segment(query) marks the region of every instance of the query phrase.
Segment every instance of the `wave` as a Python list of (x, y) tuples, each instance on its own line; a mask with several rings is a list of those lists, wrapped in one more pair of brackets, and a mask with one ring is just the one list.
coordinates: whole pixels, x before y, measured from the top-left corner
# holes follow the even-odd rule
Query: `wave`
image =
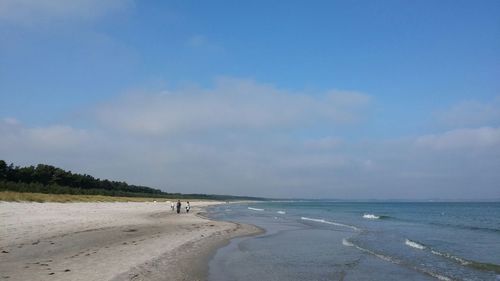
[(472, 230), (478, 230), (490, 232), (499, 233), (500, 231), (500, 229), (492, 228), (482, 227), (464, 226), (460, 225), (457, 227), (466, 228)]
[(487, 263), (470, 260), (465, 259), (445, 252), (441, 252), (436, 250), (431, 249), (431, 253), (448, 259), (458, 263), (464, 266), (465, 266), (479, 270), (484, 271), (492, 271), (496, 273), (500, 273), (500, 265), (495, 264), (491, 263)]
[(365, 214), (364, 213), (363, 218), (368, 219), (380, 219), (380, 216), (377, 216), (373, 214)]
[(424, 269), (419, 269), (418, 271), (422, 272), (431, 276), (438, 279), (438, 280), (447, 281), (452, 281), (454, 280), (448, 277), (431, 271)]
[(286, 214), (286, 212), (284, 211), (277, 211), (278, 214)]
[(405, 244), (411, 247), (416, 248), (422, 250), (428, 250), (433, 254), (445, 258), (461, 265), (476, 269), (476, 270), (487, 271), (492, 271), (496, 273), (500, 273), (500, 265), (495, 264), (491, 263), (487, 263), (470, 260), (450, 254), (450, 253), (443, 252), (424, 245), (422, 243), (406, 239)]
[(405, 243), (407, 246), (421, 250), (422, 250), (426, 249), (426, 245), (425, 247), (424, 245), (414, 241), (407, 239), (406, 238)]
[(352, 229), (358, 231), (360, 231), (360, 229), (354, 226), (340, 223), (329, 221), (322, 219), (318, 219), (305, 217), (301, 217), (302, 220), (312, 221), (320, 223), (328, 224), (333, 225), (340, 226)]
[(430, 222), (429, 224), (438, 226), (442, 226), (446, 227), (462, 229), (469, 230), (474, 230), (488, 232), (496, 233), (500, 233), (500, 229), (495, 228), (481, 227), (475, 226), (471, 226), (456, 224), (443, 223), (435, 222)]
[[(405, 222), (418, 223), (431, 225), (451, 228), (468, 230), (479, 231), (494, 233), (500, 233), (500, 229), (496, 228), (487, 227), (481, 226), (474, 226), (459, 224), (448, 223), (418, 220), (419, 219), (412, 219), (393, 217), (389, 216), (381, 215), (380, 216), (368, 213), (363, 215), (363, 218), (370, 219), (388, 219), (400, 221)], [(371, 218), (371, 215), (376, 216)], [(370, 217), (364, 217), (368, 215)]]
[(469, 265), (470, 263), (470, 262), (466, 260), (456, 256), (446, 253), (431, 249), (431, 253), (435, 255), (447, 258), (455, 261), (461, 264), (462, 265)]
[(260, 211), (264, 211), (264, 209), (249, 207), (248, 208), (249, 210)]
[(385, 215), (376, 215), (372, 213), (365, 213), (362, 217), (366, 219), (387, 219), (405, 222), (418, 223), (438, 226), (451, 228), (468, 230), (479, 231), (494, 233), (500, 233), (500, 229), (498, 228), (482, 226), (473, 226), (461, 224), (445, 223), (444, 222), (430, 221), (397, 217)]
[(470, 261), (470, 264), (468, 264), (469, 267), (474, 268), (478, 270), (487, 271), (492, 271), (498, 274), (500, 274), (500, 265), (489, 263), (484, 263), (480, 262)]
[(402, 263), (398, 260), (389, 256), (377, 253), (373, 251), (362, 247), (349, 241), (349, 240), (345, 238), (342, 240), (342, 244), (345, 246), (349, 247), (353, 247), (363, 252), (365, 252), (375, 256), (379, 258), (390, 262), (395, 264), (399, 264)]
[(354, 247), (354, 244), (349, 241), (348, 239), (344, 238), (342, 240), (342, 244), (345, 246), (350, 247)]
[(381, 215), (377, 215), (369, 213), (364, 213), (362, 217), (366, 219), (371, 219), (375, 220), (380, 219), (386, 219), (390, 218), (389, 216)]
[(403, 262), (393, 257), (387, 256), (362, 247), (353, 243), (347, 239), (345, 237), (342, 241), (343, 246), (353, 247), (361, 251), (377, 257), (381, 259), (395, 264), (400, 265), (411, 268), (412, 269), (419, 272), (426, 274), (435, 278), (439, 280), (446, 281), (450, 281), (454, 280), (450, 278), (441, 274), (428, 270), (424, 268), (420, 268), (416, 266), (403, 263)]

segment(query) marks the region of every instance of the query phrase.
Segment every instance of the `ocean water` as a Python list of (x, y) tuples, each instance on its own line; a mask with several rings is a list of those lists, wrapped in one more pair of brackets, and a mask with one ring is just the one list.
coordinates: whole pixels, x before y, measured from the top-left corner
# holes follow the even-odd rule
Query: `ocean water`
[(209, 215), (215, 219), (254, 224), (266, 230), (263, 235), (235, 239), (227, 246), (218, 250), (209, 265), (209, 281), (262, 280), (453, 280), (500, 280), (500, 203), (355, 203), (315, 201), (311, 202), (273, 202), (221, 205), (208, 209)]

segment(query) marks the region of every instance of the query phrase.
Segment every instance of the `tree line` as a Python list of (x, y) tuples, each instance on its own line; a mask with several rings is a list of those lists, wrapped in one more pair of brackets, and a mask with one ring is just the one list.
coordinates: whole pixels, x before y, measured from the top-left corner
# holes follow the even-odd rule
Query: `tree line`
[(126, 182), (112, 181), (106, 179), (102, 180), (86, 174), (73, 173), (60, 168), (49, 165), (41, 164), (34, 166), (28, 166), (24, 167), (16, 166), (13, 163), (9, 164), (4, 160), (0, 160), (0, 191), (34, 192), (39, 193), (60, 194), (121, 196), (130, 197), (180, 198), (185, 199), (194, 198), (220, 200), (260, 200), (261, 198), (224, 195), (192, 194), (169, 193), (150, 187), (126, 184)]

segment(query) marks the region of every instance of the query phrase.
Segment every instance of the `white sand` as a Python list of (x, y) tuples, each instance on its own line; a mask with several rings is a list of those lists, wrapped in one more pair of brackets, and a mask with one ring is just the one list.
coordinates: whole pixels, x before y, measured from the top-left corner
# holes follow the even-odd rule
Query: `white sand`
[(226, 243), (230, 237), (258, 232), (257, 228), (226, 222), (215, 222), (196, 215), (200, 207), (215, 203), (203, 202), (191, 202), (191, 212), (187, 215), (183, 207), (180, 215), (170, 210), (170, 203), (165, 202), (151, 203), (22, 203), (0, 202), (0, 279), (5, 280), (196, 280), (203, 279), (206, 272), (206, 260), (216, 247)]

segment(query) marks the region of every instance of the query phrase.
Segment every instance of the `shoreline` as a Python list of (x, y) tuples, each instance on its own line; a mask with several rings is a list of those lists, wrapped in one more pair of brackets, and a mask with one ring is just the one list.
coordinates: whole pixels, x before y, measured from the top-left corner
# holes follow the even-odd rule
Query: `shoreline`
[(208, 272), (208, 262), (218, 248), (228, 244), (232, 238), (259, 234), (263, 231), (256, 226), (213, 220), (203, 216), (203, 208), (223, 202), (191, 202), (191, 213), (176, 214), (170, 210), (170, 204), (165, 202), (153, 203), (22, 203), (0, 202), (0, 279), (5, 280), (176, 280), (206, 280)]

